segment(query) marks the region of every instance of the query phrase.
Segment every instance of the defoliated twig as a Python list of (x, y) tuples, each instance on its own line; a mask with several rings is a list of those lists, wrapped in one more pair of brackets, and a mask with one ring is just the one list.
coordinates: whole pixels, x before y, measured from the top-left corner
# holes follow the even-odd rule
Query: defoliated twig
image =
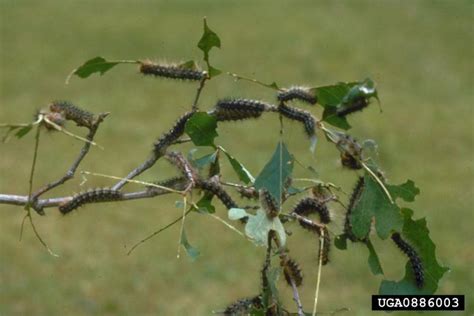
[(313, 311), (312, 316), (316, 316), (317, 308), (319, 293), (320, 282), (321, 278), (322, 264), (324, 241), (324, 236), (325, 232), (323, 228), (320, 231), (320, 250), (318, 268), (317, 282), (316, 286), (314, 302)]
[(203, 77), (200, 81), (199, 87), (198, 87), (194, 101), (192, 105), (192, 109), (193, 111), (197, 111), (198, 109), (198, 102), (202, 91), (205, 85), (206, 80), (210, 79), (209, 78), (209, 76), (207, 72), (204, 72), (204, 76)]

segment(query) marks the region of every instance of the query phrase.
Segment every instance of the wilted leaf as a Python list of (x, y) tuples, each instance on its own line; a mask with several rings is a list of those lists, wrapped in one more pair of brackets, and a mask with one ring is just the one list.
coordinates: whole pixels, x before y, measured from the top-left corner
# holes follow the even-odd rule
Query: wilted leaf
[(193, 114), (190, 119), (186, 123), (185, 128), (185, 132), (189, 135), (193, 143), (197, 146), (214, 146), (214, 139), (219, 135), (216, 131), (217, 127), (217, 122), (215, 117), (208, 114), (204, 112), (198, 112)]
[(282, 246), (284, 246), (286, 242), (286, 233), (282, 224), (279, 218), (277, 217), (270, 219), (267, 216), (265, 211), (261, 209), (258, 209), (256, 215), (252, 215), (248, 214), (249, 218), (245, 227), (245, 233), (256, 245), (261, 246), (266, 246), (268, 234), (270, 230), (274, 230), (278, 236)]
[(238, 220), (249, 216), (245, 209), (237, 208), (231, 208), (228, 212), (228, 216), (230, 220)]
[(267, 189), (280, 205), (281, 195), (284, 189), (284, 185), (286, 182), (288, 177), (290, 177), (293, 169), (293, 157), (288, 151), (286, 146), (283, 142), (279, 142), (275, 151), (271, 159), (265, 166), (256, 179), (254, 185), (257, 190), (263, 188)]
[(421, 259), (424, 270), (425, 279), (425, 283), (422, 289), (417, 288), (414, 278), (412, 268), (408, 261), (406, 265), (406, 273), (404, 278), (399, 281), (393, 281), (383, 280), (379, 290), (379, 295), (418, 295), (422, 294), (427, 295), (435, 293), (438, 287), (439, 281), (450, 268), (444, 267), (439, 264), (436, 258), (436, 247), (429, 235), (429, 231), (427, 227), (425, 218), (412, 220), (413, 210), (404, 208), (402, 212), (404, 220), (402, 235), (416, 250)]

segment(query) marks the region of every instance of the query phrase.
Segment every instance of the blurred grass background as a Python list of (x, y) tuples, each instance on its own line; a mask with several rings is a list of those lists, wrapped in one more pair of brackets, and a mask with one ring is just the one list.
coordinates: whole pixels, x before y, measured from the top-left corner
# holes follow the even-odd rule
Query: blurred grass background
[[(132, 65), (119, 66), (103, 77), (74, 78), (68, 86), (63, 83), (68, 72), (86, 60), (99, 55), (112, 59), (200, 60), (202, 56), (196, 45), (202, 33), (202, 17), (207, 15), (209, 24), (221, 37), (223, 49), (210, 52), (214, 66), (282, 85), (301, 84), (312, 86), (371, 77), (377, 82), (384, 112), (381, 116), (376, 105), (350, 118), (357, 139), (375, 138), (380, 147), (380, 160), (392, 184), (413, 179), (423, 192), (412, 205), (418, 218), (426, 215), (440, 261), (453, 269), (442, 279), (439, 294), (467, 294), (468, 309), (472, 312), (474, 269), (472, 221), (474, 188), (473, 181), (473, 7), (471, 1), (395, 1), (299, 2), (205, 1), (24, 1), (0, 0), (0, 122), (30, 122), (35, 111), (55, 99), (68, 99), (95, 112), (108, 111), (112, 113), (100, 129), (96, 139), (106, 150), (93, 149), (79, 169), (122, 176), (145, 159), (155, 138), (171, 126), (177, 115), (190, 107), (196, 85), (141, 77)], [(156, 199), (87, 207), (65, 218), (50, 208), (46, 217), (35, 217), (37, 228), (60, 259), (47, 254), (26, 224), (22, 242), (17, 241), (23, 212), (19, 207), (0, 205), (0, 315), (208, 315), (237, 298), (255, 294), (259, 287), (258, 272), (265, 253), (209, 216), (193, 214), (186, 221), (188, 240), (202, 252), (194, 264), (187, 258), (176, 259), (179, 224), (125, 256), (132, 244), (180, 215), (172, 197)], [(353, 245), (348, 253), (333, 249), (331, 264), (323, 269), (319, 310), (327, 312), (347, 306), (350, 315), (367, 315), (370, 310), (370, 295), (376, 293), (381, 278), (372, 276), (367, 265), (367, 250)], [(278, 120), (272, 116), (259, 121), (221, 126), (218, 141), (257, 174), (269, 158), (278, 139)], [(322, 180), (334, 182), (350, 192), (356, 175), (339, 167), (337, 151), (321, 137), (315, 157), (311, 155), (300, 126), (286, 122), (286, 142), (300, 161), (317, 169)], [(0, 193), (25, 194), (32, 155), (33, 135), (0, 145)], [(35, 187), (62, 176), (82, 144), (61, 134), (48, 133), (41, 140)], [(222, 76), (208, 83), (201, 100), (202, 107), (210, 108), (219, 97), (236, 96), (273, 100), (272, 91)], [(315, 242), (297, 231), (288, 243), (294, 257), (298, 258), (306, 275), (301, 293), (305, 308), (311, 310), (316, 277)], [(404, 258), (391, 243), (376, 243), (388, 279), (402, 278)], [(161, 162), (140, 179), (164, 178), (174, 172)], [(80, 175), (48, 196), (80, 192)], [(107, 179), (89, 178), (86, 187), (111, 184)], [(342, 212), (335, 208), (335, 233), (341, 228)], [(282, 284), (286, 304), (293, 309), (289, 288)], [(220, 205), (217, 215), (227, 217)], [(304, 176), (302, 168), (296, 168), (297, 175)]]

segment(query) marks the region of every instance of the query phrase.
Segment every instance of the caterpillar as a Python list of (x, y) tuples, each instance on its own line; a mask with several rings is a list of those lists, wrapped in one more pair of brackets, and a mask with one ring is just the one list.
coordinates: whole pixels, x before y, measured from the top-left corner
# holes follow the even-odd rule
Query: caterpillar
[(277, 205), (277, 203), (269, 191), (264, 188), (263, 188), (259, 190), (260, 203), (262, 207), (266, 212), (268, 218), (273, 218), (277, 217), (279, 213), (279, 209)]
[(227, 209), (235, 208), (239, 207), (237, 205), (230, 196), (222, 187), (221, 185), (215, 182), (207, 180), (199, 180), (196, 184), (196, 186), (207, 192), (209, 192), (213, 194), (225, 205)]
[(363, 164), (359, 163), (362, 158), (362, 148), (355, 139), (348, 135), (343, 134), (337, 143), (337, 146), (341, 152), (340, 159), (341, 157), (341, 163), (344, 167), (355, 170), (361, 169)]
[(297, 214), (302, 216), (306, 216), (313, 213), (318, 213), (322, 223), (326, 224), (330, 222), (331, 218), (329, 210), (325, 204), (312, 197), (308, 197), (300, 200), (293, 210), (293, 212)]
[(191, 165), (188, 160), (184, 158), (184, 157), (181, 153), (177, 152), (168, 152), (165, 157), (175, 166), (176, 166), (187, 179), (190, 183), (194, 185), (198, 174)]
[(278, 112), (289, 119), (298, 121), (303, 123), (306, 134), (310, 137), (313, 137), (315, 134), (315, 120), (313, 116), (309, 112), (292, 107), (288, 106), (281, 102), (278, 108)]
[(82, 193), (75, 195), (72, 200), (62, 204), (59, 207), (59, 211), (63, 214), (67, 214), (76, 209), (87, 203), (104, 202), (117, 200), (121, 199), (123, 195), (120, 191), (114, 190), (107, 188), (98, 188), (96, 189), (92, 189)]
[(253, 199), (255, 200), (259, 198), (259, 192), (253, 187), (250, 186), (246, 187), (239, 187), (237, 190), (241, 196), (242, 198)]
[(359, 111), (361, 111), (369, 105), (369, 104), (368, 100), (364, 97), (360, 97), (356, 99), (352, 102), (353, 103), (342, 105), (344, 106), (340, 107), (336, 110), (336, 114), (340, 117), (344, 117), (349, 114)]
[(291, 286), (292, 281), (292, 279), (297, 287), (301, 285), (303, 281), (303, 275), (301, 269), (298, 264), (297, 262), (292, 259), (287, 259), (286, 262), (282, 260), (281, 265), (283, 266), (284, 270), (283, 269), (285, 279), (287, 283), (287, 284)]
[(391, 238), (401, 251), (406, 254), (409, 259), (413, 272), (415, 280), (416, 286), (421, 289), (424, 285), (424, 270), (421, 259), (418, 254), (413, 247), (404, 240), (399, 233), (393, 233)]
[[(174, 177), (167, 179), (159, 181), (151, 182), (154, 184), (170, 188), (177, 190), (184, 190), (186, 187), (188, 183), (187, 179), (184, 177), (180, 176), (178, 177)], [(152, 191), (156, 193), (160, 192), (164, 192), (164, 190), (163, 189), (152, 186), (146, 186), (147, 190)]]
[(240, 299), (233, 303), (227, 306), (223, 313), (225, 315), (248, 315), (251, 311), (255, 309), (258, 310), (263, 308), (262, 298), (260, 294), (256, 296), (247, 298)]
[[(319, 258), (321, 259), (322, 265), (326, 265), (329, 261), (329, 255), (331, 244), (331, 239), (327, 227), (325, 226), (326, 227), (318, 229), (318, 233), (321, 237), (321, 231), (324, 231), (324, 236), (323, 238), (324, 242), (322, 250), (319, 247), (318, 255), (319, 253)], [(320, 247), (320, 243), (318, 243), (319, 245)]]
[(79, 126), (83, 126), (91, 129), (95, 121), (94, 115), (92, 113), (82, 109), (78, 107), (67, 101), (53, 101), (49, 106), (50, 112), (61, 113), (63, 117), (67, 120), (71, 120), (75, 122)]
[(313, 93), (308, 88), (302, 87), (292, 87), (290, 88), (279, 92), (277, 96), (278, 101), (283, 102), (291, 101), (292, 100), (296, 99), (310, 104), (313, 105), (317, 103), (317, 96)]
[(344, 235), (348, 238), (353, 242), (360, 241), (365, 241), (367, 238), (361, 239), (358, 238), (353, 234), (351, 220), (352, 213), (359, 200), (361, 196), (365, 186), (365, 182), (364, 177), (359, 177), (357, 182), (352, 192), (347, 209), (345, 217), (344, 226)]
[(162, 155), (168, 146), (169, 146), (180, 137), (182, 136), (185, 130), (185, 125), (189, 118), (196, 112), (190, 111), (184, 114), (177, 120), (172, 128), (161, 136), (154, 144), (154, 150), (156, 154)]
[(161, 77), (173, 79), (177, 79), (193, 81), (199, 81), (203, 79), (207, 75), (206, 72), (201, 71), (178, 66), (179, 65), (168, 65), (158, 64), (148, 61), (143, 61), (140, 66), (140, 72), (145, 75), (152, 75), (157, 77)]
[(253, 118), (259, 118), (263, 112), (268, 111), (275, 108), (275, 106), (264, 103), (260, 101), (247, 99), (222, 99), (217, 102), (215, 109), (213, 113), (216, 117), (218, 121), (224, 121), (241, 120)]

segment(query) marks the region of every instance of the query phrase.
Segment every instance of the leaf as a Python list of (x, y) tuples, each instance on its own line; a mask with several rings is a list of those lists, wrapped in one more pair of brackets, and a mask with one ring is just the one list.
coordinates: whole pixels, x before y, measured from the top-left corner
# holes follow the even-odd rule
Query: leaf
[(240, 180), (246, 184), (252, 183), (256, 180), (255, 179), (250, 172), (246, 169), (244, 165), (240, 163), (237, 159), (228, 153), (223, 147), (219, 146), (219, 149), (222, 150), (228, 159), (233, 169), (236, 173)]
[(203, 196), (196, 204), (197, 208), (198, 207), (197, 211), (200, 213), (206, 213), (210, 214), (215, 213), (215, 208), (212, 204), (212, 200), (214, 196), (212, 193), (206, 192), (205, 192)]
[(190, 119), (186, 123), (185, 128), (185, 132), (189, 135), (193, 143), (197, 146), (214, 146), (214, 139), (219, 135), (216, 131), (217, 127), (217, 121), (215, 117), (208, 114), (204, 112), (198, 112), (193, 114)]
[(436, 259), (436, 247), (429, 235), (429, 231), (426, 224), (426, 219), (422, 218), (417, 220), (412, 220), (413, 212), (411, 209), (403, 208), (402, 212), (404, 219), (403, 236), (417, 251), (421, 259), (424, 268), (425, 284), (422, 290), (416, 287), (411, 266), (408, 261), (406, 265), (406, 273), (403, 279), (399, 281), (395, 281), (383, 280), (378, 291), (380, 295), (395, 295), (399, 294), (408, 295), (427, 295), (434, 294), (438, 287), (438, 282), (449, 269), (448, 267), (441, 266)]
[(29, 125), (24, 127), (23, 127), (15, 133), (15, 136), (20, 139), (26, 135), (32, 130), (33, 126), (34, 125)]
[(86, 78), (93, 74), (98, 72), (102, 75), (109, 70), (121, 62), (115, 61), (108, 61), (104, 58), (99, 56), (86, 61), (85, 63), (74, 70), (73, 69), (72, 73), (68, 76), (67, 83), (72, 75), (76, 75), (81, 78)]
[(344, 130), (349, 130), (351, 127), (346, 118), (347, 117), (341, 117), (336, 115), (336, 108), (334, 107), (326, 107), (323, 112), (323, 121), (327, 122), (327, 123)]
[(392, 204), (380, 186), (369, 174), (364, 175), (365, 186), (361, 196), (354, 208), (351, 218), (351, 222), (355, 236), (359, 238), (365, 238), (368, 234), (370, 230), (372, 220), (375, 216), (375, 226), (378, 236), (383, 239), (388, 238), (392, 230), (397, 231), (401, 230), (403, 224), (403, 220), (398, 207), (396, 204)]
[(368, 263), (371, 271), (374, 275), (383, 274), (384, 274), (382, 267), (377, 254), (370, 240), (368, 240), (366, 244), (367, 247), (369, 251)]
[(182, 231), (181, 238), (181, 245), (183, 246), (191, 260), (191, 261), (195, 261), (200, 254), (199, 250), (195, 248), (188, 242), (185, 232), (184, 228)]
[(216, 160), (217, 155), (217, 151), (213, 152), (213, 153), (205, 155), (200, 158), (193, 160), (192, 159), (193, 166), (194, 166), (199, 169), (202, 169), (208, 165), (215, 162)]
[(249, 216), (245, 209), (237, 208), (231, 208), (228, 212), (228, 218), (231, 220), (238, 220)]
[(284, 189), (284, 185), (289, 177), (290, 177), (293, 169), (293, 156), (289, 153), (285, 144), (280, 141), (271, 159), (265, 166), (256, 179), (254, 185), (257, 190), (263, 188), (267, 189), (280, 205), (281, 195)]
[(353, 86), (357, 85), (357, 82), (351, 82), (349, 83), (341, 82), (334, 85), (323, 86), (311, 89), (312, 92), (316, 95), (318, 99), (318, 103), (325, 107), (329, 106), (330, 107), (337, 107), (348, 93)]
[(208, 27), (206, 17), (203, 21), (204, 25), (204, 32), (198, 44), (198, 48), (202, 50), (204, 54), (204, 59), (208, 67), (209, 76), (212, 77), (217, 75), (221, 73), (221, 71), (211, 66), (209, 60), (209, 51), (214, 47), (221, 48), (221, 43), (220, 39), (217, 34)]
[(347, 248), (347, 237), (345, 234), (341, 234), (336, 237), (334, 241), (334, 245), (337, 246), (335, 247), (341, 250), (346, 250)]
[(407, 180), (406, 182), (400, 185), (388, 185), (386, 186), (390, 193), (393, 198), (401, 198), (405, 201), (409, 202), (413, 202), (414, 201), (416, 196), (420, 193), (420, 189), (414, 185), (416, 184), (411, 180)]
[(248, 214), (249, 218), (246, 224), (245, 228), (245, 232), (248, 237), (258, 246), (266, 246), (268, 234), (270, 230), (274, 230), (278, 234), (281, 245), (284, 246), (286, 242), (286, 233), (282, 224), (279, 218), (277, 217), (270, 219), (267, 216), (265, 210), (259, 209), (255, 215)]
[(188, 61), (183, 63), (177, 66), (180, 68), (195, 70), (199, 69), (195, 61), (194, 60), (190, 60)]

